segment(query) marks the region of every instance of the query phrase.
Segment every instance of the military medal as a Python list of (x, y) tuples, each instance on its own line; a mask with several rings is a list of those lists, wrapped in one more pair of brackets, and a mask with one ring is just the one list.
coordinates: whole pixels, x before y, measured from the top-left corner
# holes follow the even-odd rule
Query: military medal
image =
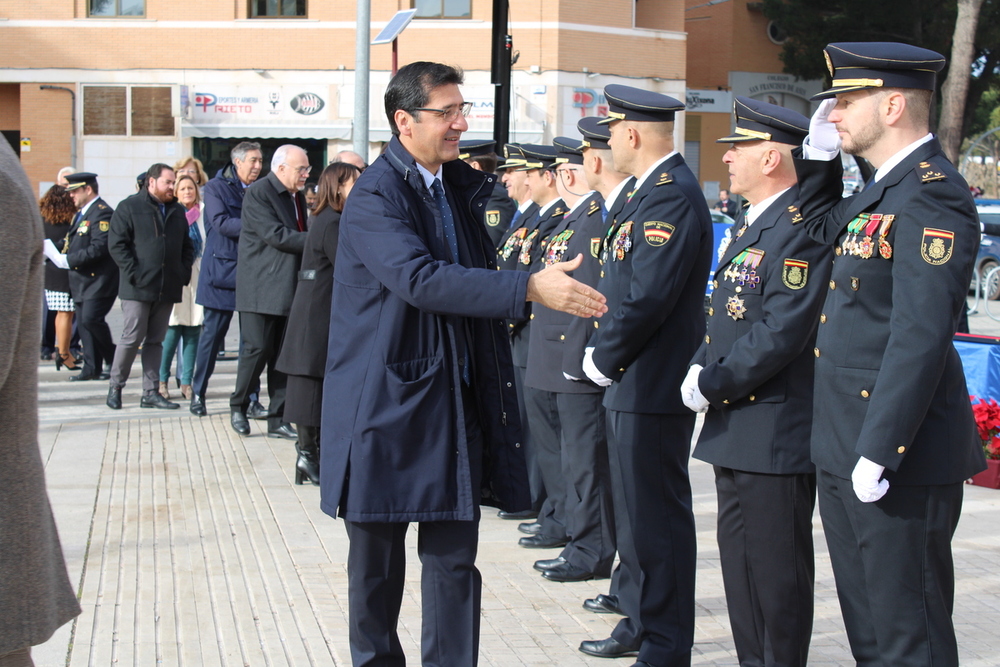
[(499, 253), (503, 260), (508, 260), (515, 250), (519, 249), (525, 237), (527, 230), (523, 227), (518, 229), (507, 238)]
[(532, 243), (539, 233), (537, 229), (534, 230), (522, 241), (518, 258), (519, 262), (524, 265), (529, 265), (531, 261), (531, 251)]
[(873, 237), (882, 220), (883, 214), (871, 214), (870, 219), (864, 230), (865, 235), (858, 247), (858, 253), (864, 259), (868, 259), (873, 256), (875, 244)]
[(756, 270), (765, 254), (765, 251), (757, 248), (747, 248), (734, 258), (724, 273), (724, 277), (733, 282), (737, 282), (741, 287), (749, 285), (751, 289), (755, 288), (760, 282), (760, 277), (756, 274)]
[(879, 239), (878, 243), (880, 255), (885, 259), (891, 259), (892, 255), (892, 247), (886, 239), (886, 237), (896, 215), (888, 214), (883, 216), (879, 233)]
[(555, 236), (548, 244), (543, 262), (547, 266), (562, 261), (564, 253), (567, 249), (569, 241), (573, 234), (573, 230), (564, 230)]
[(847, 228), (847, 235), (842, 244), (843, 253), (844, 252), (855, 256), (859, 254), (859, 245), (857, 238), (867, 223), (870, 214), (862, 213), (850, 222)]
[(608, 229), (601, 245), (601, 256), (600, 260), (602, 265), (607, 262), (611, 244), (611, 240), (616, 230), (616, 228), (613, 223)]
[(629, 221), (621, 225), (613, 241), (614, 253), (614, 258), (620, 261), (624, 260), (626, 254), (631, 250), (632, 246), (631, 231), (632, 233), (633, 222)]
[(743, 299), (737, 296), (730, 296), (727, 301), (726, 308), (729, 315), (735, 321), (741, 319), (743, 319), (746, 312), (746, 308)]

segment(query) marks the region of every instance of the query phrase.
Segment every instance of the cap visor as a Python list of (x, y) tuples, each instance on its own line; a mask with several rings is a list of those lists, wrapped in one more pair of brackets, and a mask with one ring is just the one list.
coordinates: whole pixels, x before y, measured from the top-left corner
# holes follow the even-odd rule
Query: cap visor
[(861, 90), (872, 89), (874, 91), (875, 87), (855, 86), (850, 87), (844, 87), (832, 88), (817, 94), (810, 98), (811, 101), (816, 101), (834, 97), (839, 94)]
[(755, 137), (751, 137), (743, 135), (731, 135), (733, 136), (724, 137), (716, 140), (716, 143), (739, 143), (753, 141), (762, 141), (762, 139)]

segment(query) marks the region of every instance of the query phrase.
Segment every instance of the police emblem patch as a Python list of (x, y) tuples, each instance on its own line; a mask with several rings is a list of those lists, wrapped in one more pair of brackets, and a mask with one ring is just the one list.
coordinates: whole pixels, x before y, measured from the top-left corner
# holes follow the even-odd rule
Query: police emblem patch
[(101, 232), (108, 232), (109, 230), (109, 222), (107, 221), (101, 221), (99, 224), (99, 228)]
[(790, 258), (785, 258), (783, 267), (782, 278), (784, 285), (790, 289), (797, 290), (806, 286), (808, 274), (808, 262)]
[(675, 226), (668, 223), (657, 221), (649, 221), (643, 223), (644, 236), (647, 243), (652, 246), (656, 247), (665, 245), (670, 239), (675, 230)]
[(942, 265), (948, 261), (952, 256), (955, 232), (930, 228), (924, 228), (921, 244), (921, 255), (924, 260), (933, 266)]
[(599, 237), (594, 237), (590, 239), (590, 251), (591, 255), (595, 258), (599, 258), (602, 243), (602, 239)]
[(499, 225), (501, 218), (499, 210), (494, 210), (490, 211), (486, 211), (485, 217), (485, 221), (487, 225), (491, 227), (495, 227)]

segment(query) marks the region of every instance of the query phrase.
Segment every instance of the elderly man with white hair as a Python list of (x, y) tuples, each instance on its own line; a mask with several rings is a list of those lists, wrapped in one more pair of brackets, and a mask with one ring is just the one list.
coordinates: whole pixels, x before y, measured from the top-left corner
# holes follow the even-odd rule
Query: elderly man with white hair
[(307, 210), (302, 192), (311, 169), (306, 152), (298, 146), (284, 145), (275, 150), (270, 173), (256, 181), (247, 188), (243, 203), (236, 286), (236, 309), (239, 313), (242, 346), (238, 363), (236, 386), (230, 398), (231, 426), (240, 435), (248, 435), (250, 430), (246, 415), (251, 390), (266, 364), (268, 368), (267, 385), (270, 402), (268, 408), (268, 435), (296, 439), (296, 432), (283, 418), (286, 376), (274, 369), (294, 294), (306, 237)]

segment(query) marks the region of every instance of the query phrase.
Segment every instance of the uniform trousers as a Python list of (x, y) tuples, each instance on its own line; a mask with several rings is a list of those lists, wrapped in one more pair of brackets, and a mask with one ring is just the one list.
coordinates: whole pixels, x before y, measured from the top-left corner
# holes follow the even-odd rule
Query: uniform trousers
[[(421, 593), (422, 615), (421, 651), (423, 667), (475, 667), (478, 663), (481, 617), (482, 577), (476, 565), (480, 511), (477, 505), (474, 520), (419, 522), (417, 552), (421, 562)], [(398, 638), (397, 625), (404, 587), (406, 522), (358, 522), (345, 520), (348, 536), (349, 636), (353, 667), (403, 667), (406, 661)], [(484, 437), (470, 388), (463, 386), (467, 440), (472, 490), (480, 489)]]
[(618, 465), (611, 465), (613, 498), (616, 526), (628, 525), (631, 544), (619, 530), (617, 543), (623, 571), (630, 567), (632, 572), (627, 581), (619, 581), (619, 602), (627, 616), (619, 622), (611, 636), (626, 646), (639, 649), (638, 659), (656, 667), (686, 667), (690, 665), (694, 634), (696, 540), (688, 462), (696, 415), (644, 414), (608, 410), (608, 435), (609, 455)]
[(98, 375), (103, 372), (105, 364), (110, 364), (115, 356), (115, 346), (110, 329), (105, 318), (110, 311), (117, 297), (100, 297), (75, 301), (77, 326), (83, 351), (85, 369), (84, 373)]
[(158, 385), (160, 368), (162, 357), (162, 342), (168, 327), (170, 317), (174, 303), (164, 301), (145, 301), (121, 300), (123, 315), (123, 332), (119, 343), (115, 350), (110, 376), (110, 385), (116, 387), (124, 387), (129, 377), (132, 365), (141, 345), (141, 362), (143, 374), (142, 384), (144, 393), (156, 392)]
[(816, 493), (816, 476), (812, 473), (782, 475), (751, 473), (715, 466), (718, 507), (718, 541), (727, 606), (740, 667), (806, 667), (812, 628), (815, 569), (812, 533), (812, 522)]
[(954, 595), (954, 566), (950, 544), (959, 520), (963, 496), (963, 483), (926, 486), (891, 486), (885, 496), (875, 503), (861, 503), (854, 494), (852, 482), (821, 470), (818, 474), (819, 504), (843, 617), (854, 659), (860, 667), (950, 667), (959, 665), (957, 645), (952, 618)]
[(602, 407), (603, 392), (597, 393), (556, 393), (556, 400), (561, 428), (561, 453), (562, 477), (565, 482), (565, 508), (566, 526), (570, 541), (560, 555), (572, 564), (600, 577), (609, 577), (616, 550), (615, 530), (607, 442), (606, 410)]
[(208, 381), (215, 369), (218, 353), (222, 348), (233, 317), (233, 311), (204, 307), (204, 318), (202, 334), (198, 342), (198, 347), (192, 386), (194, 394), (204, 399), (207, 389)]
[(525, 386), (525, 406), (531, 433), (529, 451), (533, 451), (533, 464), (537, 466), (545, 493), (545, 499), (541, 507), (537, 521), (541, 524), (541, 534), (552, 538), (565, 539), (567, 535), (565, 511), (566, 481), (562, 472), (561, 445), (561, 427), (555, 393)]
[(525, 455), (531, 501), (531, 509), (539, 514), (545, 501), (546, 495), (541, 473), (535, 458), (535, 451), (532, 445), (530, 425), (526, 411), (524, 379), (526, 368), (514, 365), (514, 374), (520, 420), (522, 427), (522, 437), (525, 444)]
[(287, 378), (286, 374), (276, 370), (274, 366), (278, 358), (287, 323), (285, 316), (245, 312), (239, 312), (241, 338), (241, 347), (237, 370), (236, 387), (230, 398), (230, 408), (245, 413), (248, 408), (251, 395), (265, 366), (268, 368), (267, 381), (269, 398), (268, 413), (269, 428), (276, 428), (284, 421), (283, 416)]

